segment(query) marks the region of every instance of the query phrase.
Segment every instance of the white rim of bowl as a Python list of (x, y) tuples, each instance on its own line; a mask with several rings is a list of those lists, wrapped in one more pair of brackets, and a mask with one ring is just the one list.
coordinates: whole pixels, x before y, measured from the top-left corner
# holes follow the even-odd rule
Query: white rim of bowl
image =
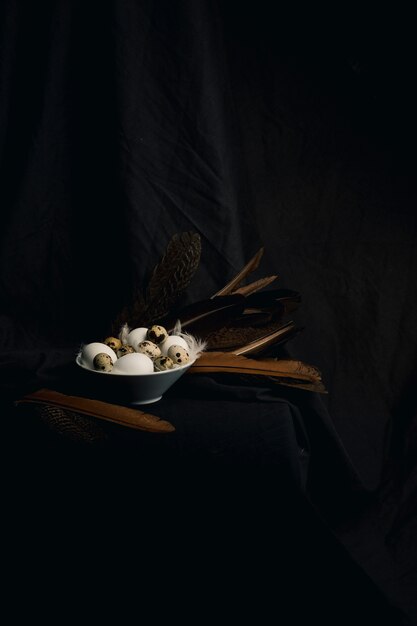
[(85, 370), (94, 374), (105, 375), (120, 376), (118, 377), (129, 376), (135, 376), (142, 377), (147, 376), (162, 375), (166, 375), (175, 371), (181, 370), (190, 367), (197, 359), (190, 361), (186, 364), (162, 371), (155, 371), (143, 374), (133, 374), (112, 372), (108, 372), (92, 369), (88, 367), (81, 363), (79, 356), (77, 356), (75, 360), (76, 364), (81, 368)]

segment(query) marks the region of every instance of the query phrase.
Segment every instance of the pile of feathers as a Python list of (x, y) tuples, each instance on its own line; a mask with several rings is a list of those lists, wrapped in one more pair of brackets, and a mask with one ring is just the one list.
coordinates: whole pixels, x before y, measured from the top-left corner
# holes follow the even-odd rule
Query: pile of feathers
[(198, 359), (189, 370), (188, 374), (234, 375), (243, 380), (260, 381), (266, 385), (278, 384), (321, 393), (326, 393), (321, 374), (318, 368), (299, 360), (277, 355), (277, 349), (296, 336), (303, 329), (288, 317), (298, 308), (302, 298), (298, 292), (287, 289), (275, 289), (270, 286), (278, 279), (277, 275), (267, 276), (250, 282), (250, 275), (259, 267), (265, 248), (259, 249), (243, 268), (222, 288), (206, 298), (181, 307), (180, 302), (199, 266), (201, 255), (201, 239), (199, 234), (194, 232), (183, 232), (173, 236), (160, 260), (155, 266), (145, 287), (135, 291), (131, 300), (116, 317), (109, 328), (110, 335), (117, 336), (126, 328), (145, 327), (157, 324), (164, 326), (168, 332), (185, 332), (195, 337), (205, 347)]

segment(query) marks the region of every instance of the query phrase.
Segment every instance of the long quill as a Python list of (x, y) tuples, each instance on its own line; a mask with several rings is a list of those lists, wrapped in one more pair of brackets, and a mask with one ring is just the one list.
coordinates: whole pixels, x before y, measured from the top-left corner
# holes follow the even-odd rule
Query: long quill
[(28, 394), (19, 399), (15, 404), (31, 403), (55, 406), (65, 410), (74, 411), (78, 413), (111, 422), (134, 429), (157, 433), (163, 433), (175, 431), (175, 427), (169, 422), (149, 413), (144, 412), (140, 410), (88, 398), (64, 394), (50, 389), (44, 388)]
[(268, 276), (252, 282), (245, 286), (236, 289), (231, 293), (239, 293), (246, 296), (259, 291), (265, 288), (275, 281), (279, 277), (276, 275), (271, 275), (273, 276)]
[(254, 359), (232, 353), (216, 352), (204, 352), (191, 367), (187, 373), (192, 374), (223, 373), (263, 377), (265, 380), (271, 378), (290, 382), (294, 384), (317, 384), (318, 388), (322, 386), (321, 375), (317, 368), (301, 367), (299, 363), (294, 364), (290, 361), (286, 360)]
[(264, 247), (261, 247), (258, 251), (242, 269), (221, 289), (212, 296), (212, 298), (229, 294), (233, 292), (243, 281), (247, 276), (258, 268), (259, 264), (264, 252)]
[(256, 354), (261, 352), (272, 346), (277, 346), (285, 343), (296, 336), (300, 332), (304, 329), (297, 327), (293, 321), (289, 321), (274, 331), (263, 335), (252, 341), (233, 350), (234, 354), (239, 355), (243, 355)]

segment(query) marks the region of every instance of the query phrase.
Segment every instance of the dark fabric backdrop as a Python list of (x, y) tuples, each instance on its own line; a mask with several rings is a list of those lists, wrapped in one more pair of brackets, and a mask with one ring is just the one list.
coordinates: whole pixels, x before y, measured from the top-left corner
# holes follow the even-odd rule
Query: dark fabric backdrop
[(289, 346), (290, 354), (320, 367), (329, 393), (325, 400), (336, 430), (366, 486), (374, 490), (395, 468), (410, 493), (416, 455), (416, 226), (415, 147), (417, 135), (414, 56), (415, 45), (408, 35), (407, 15), (384, 14), (340, 16), (276, 12), (272, 2), (243, 6), (235, 2), (145, 0), (95, 3), (46, 0), (42, 3), (5, 1), (0, 7), (0, 123), (1, 211), (0, 312), (1, 382), (4, 395), (13, 399), (35, 380), (38, 371), (58, 371), (85, 337), (97, 337), (153, 267), (174, 232), (192, 230), (202, 234), (202, 262), (185, 297), (194, 299), (211, 295), (263, 245), (266, 252), (258, 276), (278, 272), (280, 286), (300, 291), (303, 303), (294, 318), (305, 329)]
[(275, 17), (268, 3), (246, 9), (231, 2), (149, 2), (45, 2), (41, 10), (32, 3), (2, 3), (1, 77), (1, 200), (3, 217), (0, 280), (3, 350), (18, 351), (50, 345), (58, 348), (88, 336), (96, 336), (151, 269), (174, 232), (193, 229), (202, 235), (202, 265), (189, 290), (189, 298), (209, 296), (261, 246), (267, 249), (260, 274), (278, 272), (281, 284), (300, 291), (304, 300), (296, 318), (306, 331), (290, 346), (294, 354), (321, 367), (329, 393), (329, 407), (336, 426), (367, 484), (373, 486), (379, 482), (387, 426), (409, 421), (415, 413), (413, 390), (415, 367), (416, 230), (414, 173), (416, 128), (412, 74), (413, 50), (407, 39), (406, 20), (387, 15), (368, 23), (321, 25), (317, 15), (307, 31), (308, 18)]

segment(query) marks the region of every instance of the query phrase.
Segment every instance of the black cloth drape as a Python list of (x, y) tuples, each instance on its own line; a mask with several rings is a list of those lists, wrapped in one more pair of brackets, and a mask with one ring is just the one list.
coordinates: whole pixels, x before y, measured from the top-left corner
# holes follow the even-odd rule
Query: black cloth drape
[[(54, 0), (36, 3), (7, 0), (0, 5), (0, 197), (2, 211), (0, 278), (0, 363), (5, 422), (14, 421), (13, 400), (34, 387), (46, 384), (73, 387), (72, 359), (83, 339), (99, 337), (138, 284), (142, 284), (174, 233), (193, 229), (202, 236), (202, 263), (185, 297), (189, 300), (210, 296), (263, 245), (266, 252), (258, 276), (278, 272), (280, 286), (300, 291), (303, 303), (294, 318), (305, 330), (288, 346), (289, 354), (319, 366), (330, 394), (320, 399), (282, 389), (272, 403), (260, 398), (260, 416), (284, 415), (286, 450), (291, 452), (286, 469), (310, 476), (309, 494), (325, 519), (342, 524), (339, 537), (387, 590), (415, 616), (409, 591), (415, 566), (413, 537), (416, 457), (416, 323), (416, 234), (414, 44), (408, 33), (406, 15), (346, 16), (289, 13), (262, 2), (255, 6), (212, 0), (116, 0), (100, 3)], [(233, 434), (241, 411), (251, 434), (250, 404), (229, 381), (207, 380), (195, 385), (197, 399), (188, 398), (183, 385), (177, 386), (183, 397), (154, 407), (179, 425), (182, 454), (193, 449), (200, 432), (203, 450), (218, 433), (206, 414), (205, 394), (216, 394), (220, 415), (230, 415)], [(354, 526), (347, 523), (351, 495), (377, 493), (377, 499)], [(309, 464), (304, 466), (292, 429), (297, 422), (309, 445)], [(366, 547), (377, 517), (382, 557), (369, 557)], [(26, 428), (13, 423), (20, 458), (37, 448), (20, 442)], [(62, 449), (54, 438), (45, 445), (43, 430), (30, 433), (40, 450)], [(196, 412), (200, 402), (200, 428), (184, 428), (191, 417), (177, 417), (182, 410)], [(255, 466), (266, 448), (241, 448)], [(180, 450), (163, 448), (170, 459)], [(122, 437), (115, 448), (131, 445)], [(305, 513), (314, 529), (316, 517)], [(274, 465), (273, 453), (264, 463)], [(295, 510), (307, 506), (297, 500)]]

